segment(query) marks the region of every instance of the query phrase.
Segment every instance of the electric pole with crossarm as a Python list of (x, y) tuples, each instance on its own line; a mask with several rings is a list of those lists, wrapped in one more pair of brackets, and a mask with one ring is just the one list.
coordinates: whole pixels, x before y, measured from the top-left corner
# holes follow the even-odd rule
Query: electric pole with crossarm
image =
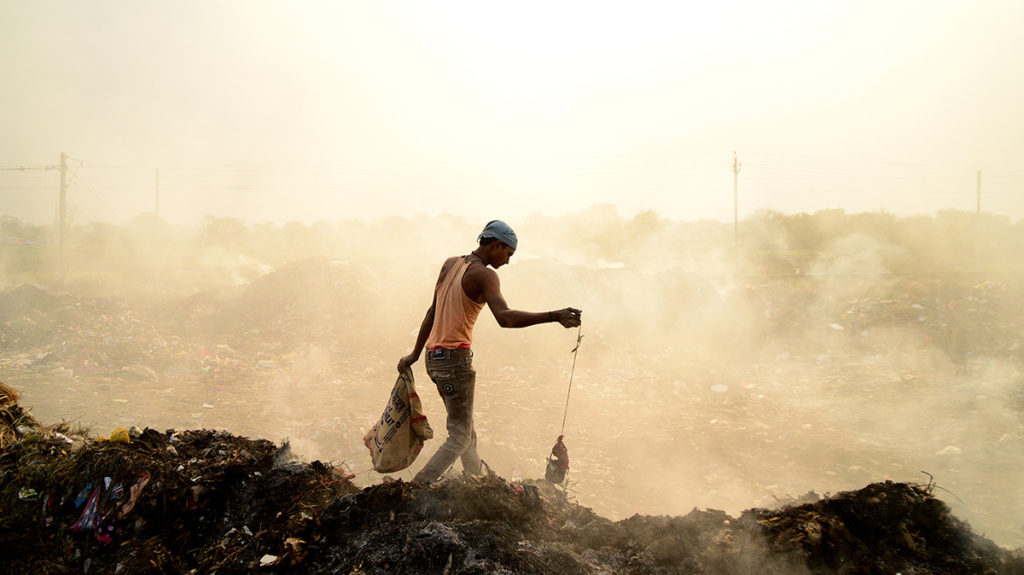
[(741, 166), (738, 162), (736, 153), (734, 150), (734, 160), (732, 167), (734, 175), (734, 241), (737, 246), (738, 244), (738, 176)]
[(58, 236), (61, 288), (64, 289), (66, 284), (65, 243), (67, 226), (66, 221), (66, 198), (67, 180), (66, 176), (67, 170), (67, 154), (62, 151), (60, 164), (59, 168), (60, 172), (59, 209)]

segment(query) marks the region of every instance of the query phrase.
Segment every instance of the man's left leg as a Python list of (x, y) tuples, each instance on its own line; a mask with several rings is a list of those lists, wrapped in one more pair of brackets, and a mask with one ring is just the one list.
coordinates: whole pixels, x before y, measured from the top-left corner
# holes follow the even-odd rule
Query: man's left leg
[(476, 448), (477, 441), (473, 421), (473, 410), (475, 386), (475, 372), (472, 367), (472, 357), (466, 349), (465, 355), (439, 361), (428, 358), (427, 363), (428, 374), (435, 383), (444, 403), (447, 413), (447, 424), (448, 438), (415, 477), (414, 482), (425, 484), (435, 481), (457, 459), (461, 458), (464, 469), (471, 473), (479, 473), (481, 465)]
[(479, 475), (481, 471), (481, 460), (478, 454), (477, 447), (477, 437), (474, 426), (471, 431), (471, 440), (465, 451), (461, 454), (461, 461), (464, 471), (471, 474)]

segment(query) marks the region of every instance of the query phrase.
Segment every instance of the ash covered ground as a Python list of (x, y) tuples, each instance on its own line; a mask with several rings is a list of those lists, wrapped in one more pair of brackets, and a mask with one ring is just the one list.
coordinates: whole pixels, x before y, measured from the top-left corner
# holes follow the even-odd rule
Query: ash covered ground
[[(709, 522), (709, 514), (759, 542), (746, 528), (792, 525), (758, 512), (816, 498), (864, 501), (904, 498), (935, 506), (973, 540), (1013, 550), (1024, 545), (1024, 499), (1018, 478), (1024, 463), (1024, 381), (1021, 377), (1024, 286), (1018, 279), (927, 275), (866, 278), (833, 269), (782, 277), (697, 275), (678, 269), (573, 263), (537, 257), (501, 271), (503, 290), (513, 307), (535, 310), (570, 305), (584, 308), (584, 329), (565, 429), (573, 465), (562, 498), (536, 481), (562, 421), (576, 332), (551, 326), (501, 331), (484, 315), (477, 329), (477, 421), (482, 455), (497, 477), (455, 479), (447, 489), (482, 489), (491, 499), (512, 496), (528, 504), (536, 486), (545, 521), (579, 526), (578, 518), (548, 517), (550, 513), (586, 513), (613, 527), (612, 547), (673, 555), (620, 530), (638, 513), (653, 525)], [(91, 437), (90, 448), (78, 453), (44, 433), (37, 446), (53, 441), (53, 458), (141, 449), (145, 445), (94, 443), (117, 428), (144, 428), (154, 451), (173, 438), (208, 436), (206, 448), (220, 441), (233, 473), (276, 474), (273, 462), (235, 461), (233, 443), (268, 438), (259, 448), (242, 447), (251, 457), (289, 443), (297, 483), (288, 487), (294, 498), (313, 483), (333, 485), (323, 495), (341, 499), (367, 487), (396, 500), (396, 517), (419, 517), (426, 537), (448, 538), (453, 570), (527, 569), (500, 562), (473, 567), (486, 546), (465, 540), (469, 530), (400, 506), (422, 497), (402, 483), (377, 488), (385, 478), (372, 472), (360, 438), (385, 404), (399, 356), (407, 352), (428, 300), (437, 269), (382, 266), (377, 262), (315, 258), (258, 269), (233, 286), (140, 296), (113, 289), (76, 290), (72, 295), (25, 284), (6, 287), (0, 300), (0, 380), (21, 394), (20, 405), (45, 426), (66, 424), (65, 436)], [(63, 485), (17, 485), (5, 475), (5, 504), (19, 505), (22, 487), (55, 497), (118, 474), (124, 489), (133, 477), (92, 463), (86, 475), (69, 476)], [(434, 428), (442, 429), (444, 409), (418, 364), (415, 374)], [(912, 541), (933, 535), (902, 534), (899, 506), (889, 516), (870, 514), (878, 530)], [(785, 554), (780, 565), (839, 570), (845, 561)], [(640, 562), (638, 569), (696, 569), (695, 547), (663, 563)], [(783, 540), (815, 541), (818, 528), (811, 526), (766, 541), (769, 551)], [(261, 542), (231, 569), (257, 564), (256, 550), (285, 558), (282, 548)], [(81, 511), (65, 501), (50, 529), (76, 521)], [(566, 556), (587, 564), (601, 544), (567, 549)], [(846, 518), (818, 521), (825, 533), (853, 532)], [(608, 558), (607, 569), (624, 570), (629, 560)], [(393, 477), (408, 481), (422, 462)], [(552, 544), (581, 538), (573, 533), (550, 538)], [(80, 569), (89, 553), (81, 551), (70, 568)], [(180, 564), (200, 569), (208, 557)], [(311, 531), (292, 537), (308, 543)], [(372, 560), (366, 570), (386, 569)], [(426, 444), (427, 457), (440, 438)]]

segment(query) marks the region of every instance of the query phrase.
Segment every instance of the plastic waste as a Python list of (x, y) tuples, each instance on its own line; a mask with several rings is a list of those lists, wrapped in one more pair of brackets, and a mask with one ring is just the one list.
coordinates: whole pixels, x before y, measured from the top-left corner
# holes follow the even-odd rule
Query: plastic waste
[(98, 517), (95, 528), (95, 535), (96, 539), (104, 543), (112, 543), (115, 527), (115, 517), (109, 514), (101, 513)]
[(142, 491), (150, 481), (150, 476), (143, 476), (140, 480), (129, 489), (129, 501), (122, 506), (119, 514), (119, 518), (122, 518), (132, 511), (138, 501)]
[(83, 511), (80, 517), (72, 527), (75, 532), (90, 531), (94, 529), (96, 524), (99, 504), (99, 498), (101, 489), (98, 485), (93, 491), (87, 502)]
[(93, 484), (91, 482), (87, 482), (85, 487), (79, 492), (74, 501), (75, 508), (82, 506), (82, 504), (86, 502), (93, 488)]

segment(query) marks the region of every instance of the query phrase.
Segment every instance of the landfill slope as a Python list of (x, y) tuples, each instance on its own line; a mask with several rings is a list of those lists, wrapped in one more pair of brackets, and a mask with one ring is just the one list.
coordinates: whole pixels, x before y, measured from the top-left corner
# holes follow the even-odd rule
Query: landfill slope
[(6, 439), (0, 451), (0, 573), (214, 573), (487, 574), (510, 573), (554, 574), (589, 573), (667, 574), (680, 573), (1024, 573), (1024, 558), (977, 534), (931, 494), (934, 486), (886, 482), (779, 509), (751, 509), (734, 518), (722, 511), (696, 509), (682, 517), (635, 515), (617, 522), (606, 519), (574, 501), (571, 492), (544, 481), (509, 481), (496, 475), (447, 478), (426, 488), (392, 480), (358, 490), (345, 472), (323, 462), (302, 463), (289, 456), (288, 446), (211, 430), (119, 429), (103, 439), (64, 425), (41, 426), (17, 404), (17, 391), (0, 385), (0, 425)]
[[(700, 343), (734, 339), (735, 323), (699, 329), (673, 315), (661, 331), (620, 330), (593, 312), (572, 394), (573, 485), (567, 495), (542, 482), (517, 480), (539, 475), (554, 434), (536, 421), (562, 419), (573, 334), (557, 329), (482, 335), (478, 359), (488, 379), (477, 408), (488, 461), (502, 477), (456, 478), (424, 490), (382, 481), (375, 473), (350, 479), (346, 461), (365, 468), (362, 435), (391, 389), (396, 351), (406, 352), (408, 319), (422, 313), (421, 300), (372, 292), (420, 282), (334, 261), (308, 260), (283, 266), (247, 284), (146, 305), (113, 297), (88, 297), (21, 285), (0, 292), (0, 378), (30, 398), (19, 406), (14, 390), (5, 391), (0, 430), (0, 573), (248, 572), (343, 573), (801, 573), (1020, 573), (1020, 551), (1002, 550), (1021, 546), (1019, 476), (1024, 430), (1022, 282), (898, 281), (879, 293), (824, 298), (807, 279), (768, 281), (734, 291), (722, 304), (743, 309), (762, 351), (741, 361), (701, 355)], [(520, 263), (522, 280), (580, 272), (585, 283), (609, 285), (600, 274), (629, 275), (629, 270), (568, 271), (534, 260)], [(813, 488), (834, 493), (784, 510), (762, 508)], [(291, 438), (294, 451), (331, 463), (292, 461), (282, 443), (247, 438)], [(62, 424), (42, 426), (34, 419), (85, 421), (97, 434)], [(138, 426), (135, 436), (103, 442), (98, 434)], [(941, 486), (876, 481), (926, 479), (919, 470), (932, 472)], [(433, 419), (444, 413), (436, 393), (423, 393)], [(390, 302), (385, 313), (362, 319), (378, 300)], [(663, 304), (689, 284), (681, 279), (660, 300)], [(81, 521), (95, 492), (93, 527)], [(509, 293), (537, 291), (541, 286), (509, 285)], [(136, 506), (124, 512), (135, 488)]]

